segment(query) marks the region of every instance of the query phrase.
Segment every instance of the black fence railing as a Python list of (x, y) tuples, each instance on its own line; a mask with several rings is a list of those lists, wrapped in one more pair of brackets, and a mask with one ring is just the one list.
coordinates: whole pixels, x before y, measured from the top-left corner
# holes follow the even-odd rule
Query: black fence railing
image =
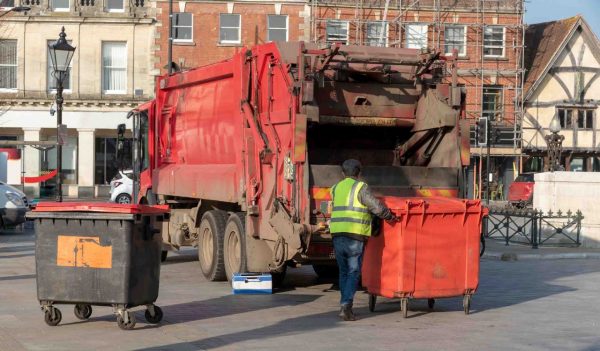
[(574, 213), (570, 211), (564, 213), (560, 211), (556, 212), (549, 211), (545, 213), (541, 210), (531, 209), (490, 208), (490, 212), (484, 223), (484, 233), (485, 237), (504, 241), (507, 245), (514, 243), (530, 245), (534, 248), (541, 246), (580, 246), (581, 224), (584, 217), (580, 210)]

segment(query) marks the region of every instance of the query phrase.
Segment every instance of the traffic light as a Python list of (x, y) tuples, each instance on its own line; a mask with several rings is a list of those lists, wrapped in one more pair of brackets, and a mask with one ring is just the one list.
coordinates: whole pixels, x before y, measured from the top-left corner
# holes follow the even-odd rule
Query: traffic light
[(477, 122), (477, 129), (476, 127), (477, 135), (477, 142), (478, 146), (486, 146), (488, 142), (488, 119), (485, 117), (481, 117)]

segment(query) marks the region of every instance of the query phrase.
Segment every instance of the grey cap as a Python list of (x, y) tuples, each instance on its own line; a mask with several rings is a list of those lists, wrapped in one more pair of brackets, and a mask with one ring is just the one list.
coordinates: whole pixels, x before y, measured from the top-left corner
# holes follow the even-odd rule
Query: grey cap
[(342, 170), (345, 176), (350, 177), (357, 177), (361, 171), (362, 167), (361, 162), (355, 159), (348, 159), (343, 162), (342, 166)]

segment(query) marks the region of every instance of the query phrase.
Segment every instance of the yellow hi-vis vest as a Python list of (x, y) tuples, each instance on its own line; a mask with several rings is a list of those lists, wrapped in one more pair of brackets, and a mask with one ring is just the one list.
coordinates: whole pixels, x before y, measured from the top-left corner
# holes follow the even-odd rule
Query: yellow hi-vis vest
[(371, 236), (371, 224), (372, 216), (367, 207), (362, 204), (357, 197), (360, 191), (366, 184), (363, 182), (348, 177), (338, 183), (331, 188), (331, 193), (333, 201), (333, 205), (330, 222), (330, 231), (332, 234), (339, 233), (350, 233), (360, 235)]

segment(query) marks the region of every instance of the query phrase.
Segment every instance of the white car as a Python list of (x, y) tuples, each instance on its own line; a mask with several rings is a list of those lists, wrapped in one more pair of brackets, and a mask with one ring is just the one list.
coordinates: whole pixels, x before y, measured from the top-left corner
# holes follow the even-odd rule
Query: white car
[(132, 203), (133, 183), (132, 177), (133, 175), (132, 171), (128, 170), (124, 170), (126, 171), (121, 171), (111, 180), (110, 185), (110, 201), (113, 202), (123, 204), (128, 204)]
[(26, 221), (26, 213), (29, 209), (29, 204), (26, 195), (20, 190), (7, 184), (0, 182), (0, 229), (1, 229), (7, 226), (12, 226), (21, 224)]

